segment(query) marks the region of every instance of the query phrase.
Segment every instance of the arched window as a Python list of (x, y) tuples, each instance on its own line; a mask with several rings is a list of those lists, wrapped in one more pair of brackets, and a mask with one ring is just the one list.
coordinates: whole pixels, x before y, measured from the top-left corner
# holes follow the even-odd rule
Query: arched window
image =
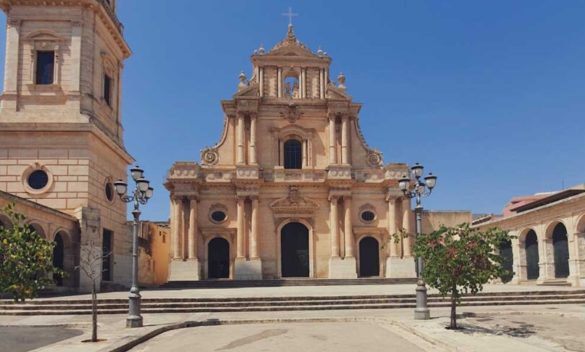
[(284, 143), (284, 169), (302, 169), (302, 145), (300, 141), (294, 139), (290, 139)]

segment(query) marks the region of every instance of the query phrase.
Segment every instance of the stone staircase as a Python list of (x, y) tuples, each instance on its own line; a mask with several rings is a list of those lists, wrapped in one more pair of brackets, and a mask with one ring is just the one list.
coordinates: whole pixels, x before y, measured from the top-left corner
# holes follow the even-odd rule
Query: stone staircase
[[(142, 300), (142, 313), (177, 313), (222, 312), (296, 311), (358, 309), (382, 309), (415, 308), (415, 295), (359, 295), (349, 296), (255, 297), (219, 298), (150, 298)], [(506, 292), (488, 293), (483, 293), (473, 296), (466, 296), (462, 299), (461, 306), (489, 306), (512, 305), (557, 304), (585, 304), (585, 290), (565, 291), (553, 291)], [(91, 313), (91, 301), (87, 299), (69, 299), (65, 300), (35, 300), (21, 304), (6, 300), (0, 301), (0, 315), (82, 315)], [(127, 299), (100, 299), (98, 304), (99, 314), (127, 314), (128, 304)], [(437, 295), (429, 295), (429, 307), (449, 307), (449, 301)]]
[(202, 288), (230, 288), (253, 287), (269, 287), (292, 286), (327, 286), (350, 285), (380, 285), (403, 284), (411, 284), (416, 283), (416, 278), (370, 278), (348, 279), (304, 279), (294, 278), (292, 279), (274, 279), (252, 280), (237, 280), (227, 279), (188, 281), (178, 281), (180, 280), (170, 281), (160, 287), (163, 289), (179, 289)]

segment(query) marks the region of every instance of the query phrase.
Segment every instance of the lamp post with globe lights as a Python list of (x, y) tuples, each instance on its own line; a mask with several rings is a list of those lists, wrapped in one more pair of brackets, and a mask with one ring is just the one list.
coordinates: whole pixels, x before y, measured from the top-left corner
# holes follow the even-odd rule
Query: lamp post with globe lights
[[(404, 195), (411, 199), (415, 199), (416, 205), (415, 209), (416, 223), (416, 237), (420, 236), (422, 232), (421, 220), (423, 208), (421, 203), (422, 198), (430, 195), (436, 184), (437, 177), (430, 173), (421, 180), (425, 168), (417, 162), (411, 169), (409, 176), (405, 175), (399, 180), (399, 186)], [(425, 320), (430, 319), (430, 313), (427, 304), (427, 289), (422, 274), (424, 263), (422, 257), (417, 257), (416, 262), (417, 281), (416, 294), (416, 305), (414, 317), (417, 320)]]
[(140, 204), (145, 205), (153, 195), (153, 190), (148, 180), (144, 178), (144, 170), (137, 165), (129, 171), (131, 171), (131, 175), (136, 185), (134, 190), (128, 193), (128, 184), (120, 179), (114, 182), (115, 189), (121, 200), (127, 203), (133, 203), (134, 207), (132, 212), (133, 218), (132, 258), (132, 284), (129, 295), (129, 314), (127, 318), (126, 326), (130, 328), (139, 327), (143, 327), (143, 319), (141, 315), (141, 297), (137, 280), (138, 278), (138, 257), (137, 252), (138, 248), (138, 230), (139, 218), (141, 213), (139, 209)]

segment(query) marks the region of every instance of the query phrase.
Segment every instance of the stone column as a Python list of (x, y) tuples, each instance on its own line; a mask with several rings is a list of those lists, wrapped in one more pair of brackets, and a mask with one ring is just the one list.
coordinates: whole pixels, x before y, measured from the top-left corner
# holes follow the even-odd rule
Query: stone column
[(509, 234), (517, 237), (511, 240), (512, 247), (513, 261), (513, 268), (514, 274), (511, 282), (518, 285), (521, 279), (526, 279), (526, 264), (522, 265), (523, 260), (522, 259), (522, 254), (524, 254), (524, 259), (526, 254), (521, 252), (521, 247), (525, 244), (519, 240), (519, 231), (511, 231)]
[(239, 197), (237, 199), (237, 231), (236, 248), (237, 258), (245, 258), (244, 245), (244, 235), (245, 227), (244, 229), (245, 213), (244, 209), (245, 203), (245, 198)]
[(259, 77), (259, 96), (262, 97), (264, 96), (264, 71), (263, 67), (260, 67), (258, 71)]
[[(81, 21), (72, 21), (71, 38), (71, 60), (74, 62), (81, 62), (81, 47), (82, 25)], [(73, 87), (73, 92), (78, 94), (81, 90), (81, 65), (73, 65), (71, 69), (71, 80)], [(118, 70), (118, 76), (116, 80), (117, 89), (115, 89), (116, 94), (117, 98), (115, 103), (118, 108), (120, 105), (121, 80), (120, 78), (123, 66), (120, 63)]]
[(330, 215), (331, 247), (331, 257), (335, 257), (335, 258), (339, 257), (339, 241), (338, 218), (338, 198), (334, 196), (330, 198)]
[(197, 208), (198, 202), (196, 198), (190, 199), (189, 218), (188, 244), (188, 259), (197, 259), (197, 226), (198, 228), (197, 221), (198, 223), (197, 214)]
[(336, 152), (336, 141), (335, 120), (335, 115), (334, 117), (333, 115), (329, 117), (329, 164), (335, 164), (337, 163)]
[(184, 224), (183, 223), (183, 209), (182, 198), (178, 197), (174, 199), (175, 203), (175, 215), (174, 219), (175, 225), (174, 229), (175, 233), (174, 243), (176, 250), (175, 254), (175, 258), (179, 259), (183, 259), (183, 240), (182, 242)]
[[(5, 71), (4, 89), (6, 94), (16, 94), (18, 87), (18, 76), (19, 70), (18, 70), (20, 54), (19, 56), (20, 38), (20, 33), (21, 21), (19, 20), (11, 19), (7, 21), (6, 34), (6, 48), (5, 52), (10, 55), (5, 56)], [(23, 52), (23, 55), (30, 55), (30, 52)], [(54, 66), (58, 66), (56, 62)]]
[(342, 133), (341, 137), (342, 149), (342, 164), (349, 164), (349, 127), (348, 122), (349, 118), (348, 116), (344, 116), (342, 120)]
[(304, 140), (302, 142), (302, 168), (305, 168), (307, 165), (307, 142), (308, 141)]
[(320, 99), (324, 99), (325, 95), (324, 82), (324, 70), (322, 69), (320, 70), (319, 71), (319, 86), (320, 92), (319, 90), (320, 96), (319, 94)]
[(258, 197), (252, 198), (251, 221), (251, 232), (249, 244), (250, 246), (249, 254), (250, 252), (250, 259), (254, 259), (258, 258), (258, 205)]
[(239, 164), (244, 164), (244, 116), (240, 113), (237, 114), (236, 133), (237, 154), (236, 163)]
[(390, 251), (389, 255), (392, 257), (400, 256), (399, 243), (396, 243), (392, 235), (397, 234), (400, 230), (401, 226), (398, 214), (399, 207), (397, 203), (399, 203), (399, 199), (394, 198), (388, 200), (388, 228), (390, 244), (389, 246)]
[(277, 97), (282, 97), (282, 70), (281, 68), (277, 68)]
[(412, 257), (412, 237), (415, 236), (414, 215), (412, 210), (410, 207), (410, 199), (406, 198), (403, 202), (403, 225), (408, 235), (403, 241), (404, 257)]
[(352, 221), (351, 202), (351, 197), (344, 197), (344, 208), (345, 212), (344, 217), (345, 252), (345, 258), (351, 257), (355, 257), (354, 248), (354, 241)]
[(575, 256), (574, 254), (575, 278), (576, 279), (575, 286), (583, 287), (582, 278), (585, 273), (584, 267), (585, 261), (583, 257), (585, 253), (582, 253), (582, 248), (581, 244), (585, 241), (585, 233), (578, 233), (580, 232), (574, 234), (574, 250)]
[(170, 223), (171, 227), (172, 249), (172, 259), (176, 259), (180, 258), (179, 250), (180, 248), (180, 241), (178, 227), (178, 218), (177, 205), (178, 201), (176, 197), (171, 196), (171, 200)]
[(249, 159), (250, 157), (249, 163), (251, 164), (255, 164), (257, 163), (256, 148), (256, 141), (257, 117), (254, 113), (250, 117), (250, 134), (249, 155)]

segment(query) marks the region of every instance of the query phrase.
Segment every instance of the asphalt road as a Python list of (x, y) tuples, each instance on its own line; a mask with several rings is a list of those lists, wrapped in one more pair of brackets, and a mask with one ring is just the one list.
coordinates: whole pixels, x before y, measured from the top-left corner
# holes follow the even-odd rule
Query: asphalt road
[(0, 352), (26, 352), (76, 336), (83, 334), (81, 330), (72, 329), (61, 327), (25, 327), (27, 326), (17, 327), (12, 326), (10, 327), (0, 327)]
[(158, 336), (136, 347), (131, 351), (138, 352), (163, 351), (168, 352), (191, 351), (199, 351), (260, 352), (264, 351), (273, 352), (308, 352), (312, 351), (325, 352), (329, 351), (342, 352), (353, 352), (357, 351), (380, 352), (396, 351), (405, 352), (420, 352), (424, 351), (398, 335), (374, 323), (362, 322), (341, 322), (339, 323), (293, 323), (271, 324), (233, 325), (181, 329), (168, 332)]

